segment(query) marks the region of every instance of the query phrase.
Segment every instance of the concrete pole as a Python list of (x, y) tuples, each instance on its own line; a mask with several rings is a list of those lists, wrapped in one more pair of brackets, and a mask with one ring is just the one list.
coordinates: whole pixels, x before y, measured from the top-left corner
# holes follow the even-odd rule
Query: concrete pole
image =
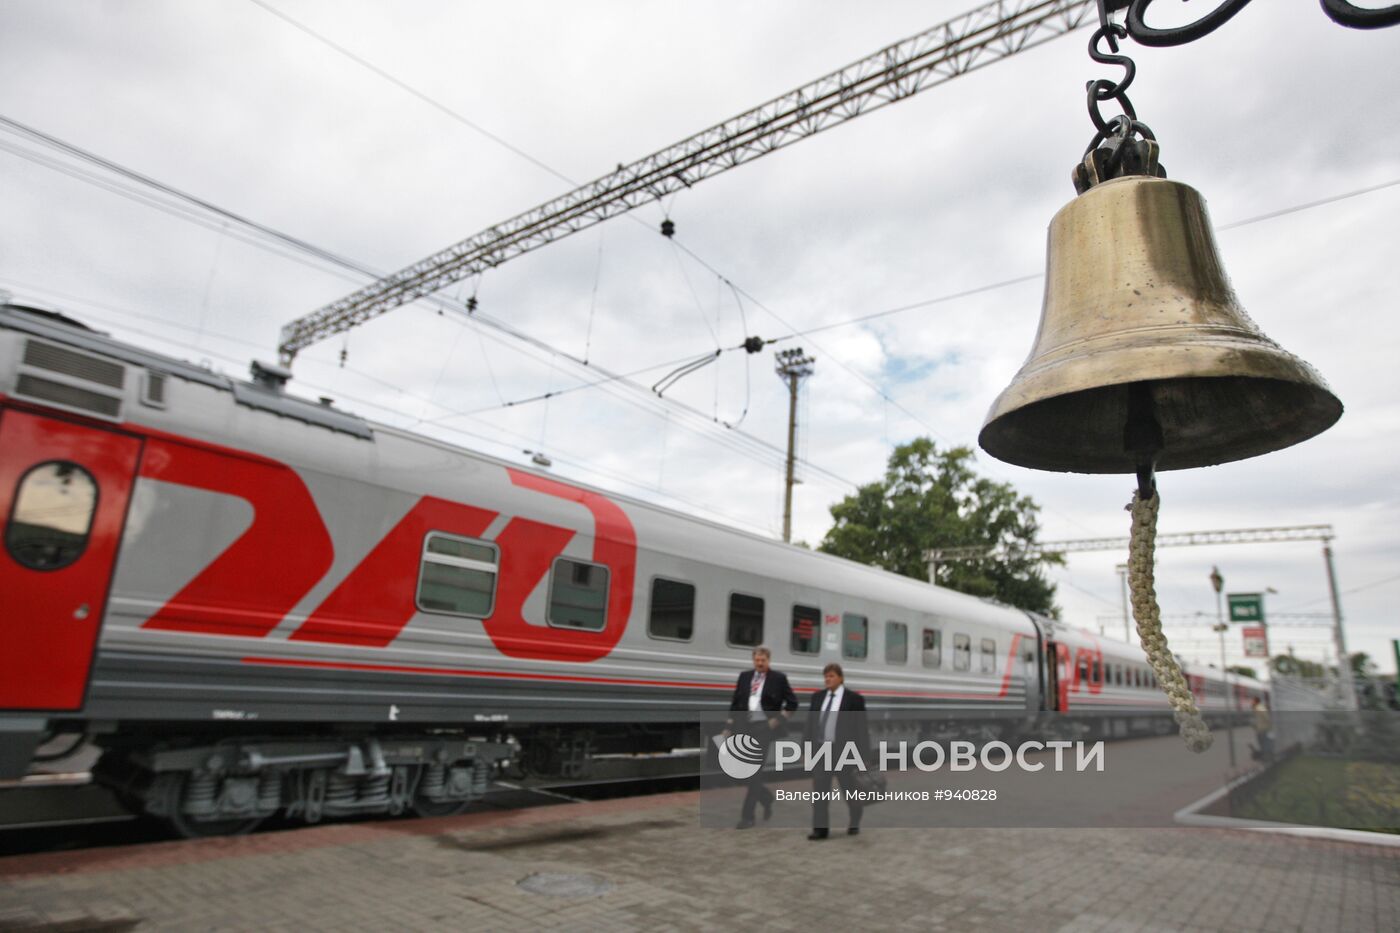
[(804, 355), (799, 347), (778, 352), (775, 357), (775, 372), (783, 380), (789, 391), (790, 401), (788, 432), (788, 445), (785, 476), (783, 539), (786, 543), (791, 541), (792, 494), (795, 483), (795, 455), (797, 404), (800, 381), (812, 374), (814, 360)]
[(791, 526), (792, 498), (794, 482), (796, 426), (799, 374), (795, 371), (787, 373), (790, 398), (789, 420), (788, 425), (783, 524), (783, 542), (791, 542)]
[(1358, 709), (1354, 678), (1350, 666), (1350, 657), (1347, 651), (1344, 636), (1342, 614), (1336, 580), (1330, 540), (1324, 540), (1323, 554), (1326, 568), (1333, 613), (1334, 629), (1334, 643), (1338, 658), (1338, 667), (1341, 683), (1343, 701), (1348, 709)]

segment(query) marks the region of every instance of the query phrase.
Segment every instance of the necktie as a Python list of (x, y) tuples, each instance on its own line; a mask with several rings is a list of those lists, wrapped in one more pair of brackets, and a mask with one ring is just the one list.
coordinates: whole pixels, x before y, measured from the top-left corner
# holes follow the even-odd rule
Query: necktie
[(836, 695), (834, 691), (829, 691), (828, 696), (824, 704), (819, 723), (821, 732), (821, 736), (824, 742), (828, 735), (828, 725), (830, 718), (834, 712), (835, 700)]

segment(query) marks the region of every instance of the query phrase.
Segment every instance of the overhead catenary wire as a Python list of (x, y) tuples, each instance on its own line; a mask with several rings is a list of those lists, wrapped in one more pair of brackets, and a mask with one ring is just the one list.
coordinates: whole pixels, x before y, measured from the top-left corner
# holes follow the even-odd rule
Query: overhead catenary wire
[[(366, 277), (378, 278), (377, 272), (351, 260), (246, 218), (142, 174), (0, 115), (0, 127), (4, 127), (133, 181), (228, 220), (260, 236), (271, 238), (281, 245), (309, 254), (341, 269)], [(611, 377), (594, 384), (606, 386), (613, 383), (655, 400), (655, 396), (643, 386), (633, 383), (625, 377), (578, 358), (483, 312), (471, 312), (442, 296), (425, 296), (425, 300), (442, 310), (450, 310), (550, 355)], [(771, 466), (776, 465), (784, 455), (775, 446), (731, 427), (688, 406), (683, 406), (692, 417), (681, 425), (694, 432), (699, 424), (715, 438), (731, 432), (742, 439), (736, 442), (720, 441), (721, 445), (752, 459), (757, 454), (760, 460)], [(814, 468), (844, 488), (855, 489), (857, 484), (828, 470)], [(672, 399), (665, 399), (664, 404), (675, 406), (684, 404)], [(541, 399), (554, 397), (554, 392), (544, 394)], [(181, 212), (174, 212), (174, 216), (186, 216)], [(93, 180), (82, 173), (83, 180)]]
[[(0, 127), (37, 141), (205, 210), (292, 249), (302, 252), (359, 275), (376, 276), (378, 272), (302, 240), (256, 222), (51, 136), (0, 114)], [(1348, 198), (1381, 190), (1400, 183), (1400, 178), (1390, 182), (1370, 186), (1249, 218), (1227, 225), (1233, 228), (1336, 202)], [(901, 306), (861, 317), (867, 319), (909, 310), (1037, 278), (1039, 274), (1004, 280), (974, 289)], [(831, 357), (834, 361), (902, 412), (938, 436), (942, 435), (895, 399), (836, 357)], [(495, 326), (516, 338), (536, 345), (545, 352), (553, 354), (562, 352), (484, 315), (476, 315), (490, 326)], [(803, 337), (812, 330), (796, 330), (780, 316), (745, 291), (753, 302), (791, 330), (788, 334), (771, 342)], [(741, 291), (737, 285), (683, 244), (677, 244), (690, 256), (730, 286), (737, 298)], [(113, 191), (112, 187), (88, 173), (79, 173), (78, 177)], [(819, 326), (824, 330), (859, 322), (860, 318)], [(623, 381), (619, 376), (587, 384), (597, 385)], [(140, 201), (157, 206), (151, 199), (137, 196)], [(59, 164), (46, 160), (40, 162), (59, 169)], [(445, 299), (433, 298), (440, 305), (451, 305)], [(18, 154), (32, 158), (35, 154), (20, 150)], [(177, 216), (196, 219), (183, 212), (173, 212)], [(221, 229), (222, 225), (204, 223), (211, 229)], [(713, 423), (719, 419), (700, 416)], [(131, 192), (122, 190), (118, 192), (131, 196)], [(853, 488), (857, 484), (842, 480)], [(647, 391), (638, 385), (638, 391)]]
[[(282, 244), (299, 251), (310, 253), (335, 264), (354, 269), (360, 275), (378, 275), (374, 272), (303, 241), (256, 223), (189, 194), (101, 158), (92, 156), (55, 138), (0, 115), (0, 122), (13, 131), (61, 149), (70, 155), (92, 161), (108, 170), (124, 175), (162, 192), (189, 202), (273, 238)], [(877, 317), (912, 309), (978, 292), (1009, 285), (1039, 277), (1037, 274), (1003, 281), (971, 290), (882, 311), (845, 322), (835, 322), (804, 331), (797, 330), (777, 340), (790, 339), (820, 330), (824, 330), (855, 323)], [(1373, 185), (1295, 206), (1274, 211), (1225, 225), (1220, 229), (1229, 229), (1332, 203), (1348, 198), (1384, 189), (1400, 183), (1398, 179), (1389, 182)], [(936, 435), (942, 435), (887, 393), (836, 357), (832, 357), (835, 362), (880, 395), (887, 403), (892, 405)], [(692, 250), (686, 249), (691, 256), (719, 277), (723, 278), (713, 266), (703, 261)], [(97, 180), (88, 172), (77, 176), (101, 185), (109, 190), (117, 190), (110, 185)], [(792, 327), (769, 308), (749, 295), (750, 299), (787, 326)], [(539, 348), (551, 354), (559, 353), (558, 349), (539, 341)], [(49, 160), (49, 165), (74, 175), (73, 166), (61, 166)], [(169, 206), (161, 205), (148, 198), (138, 197), (142, 202), (168, 210)], [(4, 147), (27, 158), (34, 158), (36, 154)], [(529, 338), (512, 329), (512, 336), (528, 340)], [(734, 290), (737, 297), (739, 291), (738, 286), (726, 279)], [(709, 417), (712, 423), (725, 424), (716, 417)], [(133, 196), (130, 191), (118, 190), (122, 195)], [(184, 216), (188, 219), (195, 220), (192, 216), (177, 213), (176, 216)], [(227, 225), (215, 226), (206, 223), (205, 226), (216, 229)], [(622, 381), (609, 379), (605, 382)], [(854, 486), (849, 480), (843, 481)], [(640, 387), (635, 387), (641, 391), (646, 391)]]
[[(1400, 575), (1394, 575), (1376, 580), (1342, 591), (1337, 595), (1348, 595), (1399, 581)], [(1329, 600), (1330, 596), (1323, 596), (1305, 602), (1293, 604), (1283, 611), (1303, 608)]]
[[(699, 513), (715, 516), (731, 524), (741, 525), (759, 533), (768, 534), (772, 530), (748, 520), (672, 491), (638, 481), (629, 475), (590, 464), (579, 455), (556, 447), (551, 449), (551, 459), (584, 472), (637, 488), (654, 491)], [(155, 321), (163, 325), (194, 331), (194, 326), (162, 319), (83, 298), (69, 293), (58, 293), (14, 282), (23, 290), (38, 294), (49, 294), (119, 316), (126, 316)], [(303, 378), (297, 383), (312, 392), (333, 393), (341, 400), (386, 413), (392, 419), (409, 420), (402, 410), (338, 389), (334, 389)], [(128, 333), (202, 353), (236, 367), (244, 365), (247, 361), (226, 354), (183, 343), (167, 335), (121, 323), (119, 327)], [(517, 452), (518, 444), (507, 442), (457, 426), (441, 425), (439, 430), (501, 448), (510, 456)], [(346, 370), (357, 376), (403, 396), (442, 408), (442, 404), (405, 391), (400, 387), (352, 367)], [(205, 331), (207, 335), (238, 344), (260, 348), (260, 344), (236, 336)], [(527, 436), (488, 422), (482, 423), (490, 429), (526, 442), (532, 440)], [(334, 364), (311, 359), (308, 364), (331, 368)], [(399, 429), (408, 431), (413, 425), (398, 424)], [(93, 318), (97, 324), (107, 324), (99, 318)]]
[(575, 180), (448, 106), (336, 42), (304, 23), (294, 18), (263, 0), (248, 0), (252, 3), (317, 41), (397, 87), (457, 122), (469, 128), (560, 180), (573, 185), (579, 184)]
[[(771, 469), (781, 467), (783, 453), (771, 444), (766, 447), (742, 444), (739, 440), (749, 437), (740, 431), (736, 436), (727, 431), (706, 436), (737, 455), (753, 460)], [(406, 391), (402, 387), (352, 367), (347, 367), (346, 371), (358, 378), (407, 398), (428, 402), (446, 413), (441, 417), (430, 419), (420, 419), (409, 426), (430, 422), (447, 430), (453, 429), (443, 422), (472, 414), (454, 410), (440, 403)], [(92, 302), (84, 298), (11, 279), (11, 283), (16, 287), (34, 292), (53, 295), (61, 299), (104, 308), (108, 311), (123, 316), (130, 316), (151, 321), (166, 327), (190, 331), (194, 330), (193, 326), (150, 315)], [(667, 414), (670, 409), (665, 405), (644, 405), (645, 398), (638, 400), (630, 393), (625, 396), (615, 396), (620, 402), (639, 408), (649, 414), (660, 417)], [(179, 345), (183, 345), (169, 336), (123, 324), (126, 330), (138, 335)], [(261, 348), (261, 345), (233, 335), (205, 332), (209, 335), (250, 347)], [(833, 475), (827, 482), (838, 482), (843, 484), (834, 488), (843, 490), (854, 486)], [(692, 413), (703, 422), (708, 423), (708, 417), (685, 406), (680, 406), (687, 412)], [(555, 395), (571, 390), (567, 388), (558, 390)], [(693, 432), (693, 425), (681, 424)], [(612, 380), (599, 381), (614, 381), (623, 377), (619, 375)], [(237, 365), (246, 362), (233, 360)], [(678, 403), (668, 402), (673, 408)], [(339, 395), (349, 398), (344, 392)]]
[[(376, 271), (300, 239), (261, 224), (75, 146), (0, 114), (0, 127), (57, 149), (223, 218), (293, 250), (314, 256), (334, 266), (365, 276), (378, 276)], [(1348, 198), (1377, 191), (1400, 184), (1400, 178), (1252, 217), (1226, 225), (1233, 228), (1336, 202)], [(970, 294), (1002, 287), (1035, 278), (1038, 274), (1005, 280), (975, 289), (897, 307), (861, 317), (865, 319), (906, 311)], [(943, 436), (916, 415), (837, 357), (831, 357), (834, 361), (876, 392), (889, 403), (936, 435)], [(108, 183), (86, 172), (75, 173), (72, 166), (64, 166), (20, 149), (17, 153), (110, 190), (116, 190)], [(551, 354), (563, 352), (484, 315), (476, 315), (488, 323)], [(749, 294), (748, 298), (793, 332), (771, 342), (804, 336), (811, 331), (794, 329), (782, 317)], [(690, 249), (680, 245), (691, 257), (729, 285), (738, 297), (740, 288)], [(183, 211), (175, 211), (148, 198), (136, 195), (136, 200), (171, 211), (174, 215), (201, 222)], [(825, 329), (861, 322), (853, 319), (820, 326)], [(595, 385), (624, 381), (619, 377), (589, 383)], [(222, 229), (222, 224), (202, 223), (210, 229)], [(452, 304), (445, 299), (433, 297), (440, 306)], [(121, 188), (118, 193), (133, 197), (133, 192)], [(700, 416), (713, 423), (719, 419)], [(841, 480), (853, 488), (857, 484)], [(14, 147), (3, 147), (15, 153)]]
[(602, 275), (605, 228), (600, 226), (593, 284), (590, 295), (588, 320), (585, 335), (583, 362), (587, 365), (590, 359), (594, 319), (597, 305), (597, 298)]

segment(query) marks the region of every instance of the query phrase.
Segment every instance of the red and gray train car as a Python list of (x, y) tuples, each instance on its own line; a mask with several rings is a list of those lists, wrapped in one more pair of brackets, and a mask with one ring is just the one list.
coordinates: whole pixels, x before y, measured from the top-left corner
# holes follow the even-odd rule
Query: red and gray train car
[[(64, 733), (87, 736), (106, 751), (94, 772), (135, 808), (167, 818), (189, 833), (237, 831), (277, 811), (309, 819), (356, 812), (454, 812), (479, 795), (503, 760), (567, 774), (589, 750), (663, 750), (694, 736), (697, 719), (726, 707), (736, 674), (763, 643), (800, 693), (819, 688), (824, 664), (839, 660), (877, 718), (910, 709), (948, 720), (997, 712), (997, 723), (1034, 722), (1048, 712), (1079, 711), (1105, 736), (1169, 727), (1165, 702), (1137, 648), (972, 597), (550, 477), (287, 393), (285, 370), (257, 364), (246, 382), (116, 341), (63, 315), (10, 305), (0, 308), (0, 601), (0, 778), (24, 774), (40, 744)], [(1190, 677), (1206, 710), (1227, 710), (1226, 686), (1215, 671)], [(1261, 692), (1261, 684), (1231, 680), (1242, 701)]]

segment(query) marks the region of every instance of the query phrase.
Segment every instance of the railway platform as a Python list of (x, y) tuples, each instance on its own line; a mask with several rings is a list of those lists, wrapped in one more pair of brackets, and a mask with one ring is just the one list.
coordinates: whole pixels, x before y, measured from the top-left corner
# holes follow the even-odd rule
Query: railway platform
[(0, 930), (39, 933), (141, 930), (432, 930), (453, 929), (684, 930), (745, 927), (771, 929), (1050, 931), (1365, 931), (1400, 929), (1400, 848), (1217, 829), (878, 829), (811, 843), (802, 830), (758, 827), (747, 831), (701, 827), (698, 791), (431, 819), (342, 824), (247, 836), (15, 856), (0, 860)]

